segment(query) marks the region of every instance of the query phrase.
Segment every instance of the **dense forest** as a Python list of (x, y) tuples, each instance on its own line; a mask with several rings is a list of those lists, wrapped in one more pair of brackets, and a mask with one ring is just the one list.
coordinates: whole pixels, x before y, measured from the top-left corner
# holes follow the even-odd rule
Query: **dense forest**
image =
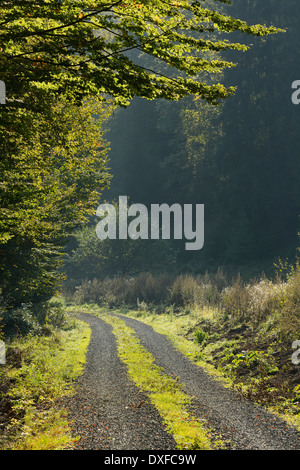
[[(108, 131), (106, 137), (110, 143), (109, 164), (113, 177), (109, 188), (102, 196), (109, 201), (117, 200), (120, 195), (127, 195), (132, 202), (143, 203), (148, 207), (152, 204), (205, 204), (205, 243), (203, 249), (195, 252), (185, 250), (183, 241), (172, 240), (159, 247), (152, 241), (127, 242), (128, 254), (114, 241), (110, 242), (110, 257), (103, 263), (103, 251), (107, 253), (108, 242), (100, 244), (94, 235), (95, 219), (91, 225), (91, 229), (77, 234), (77, 248), (69, 260), (68, 271), (71, 277), (90, 278), (115, 274), (132, 274), (143, 271), (154, 272), (161, 269), (179, 272), (203, 273), (216, 271), (220, 265), (229, 272), (257, 276), (263, 271), (271, 275), (277, 258), (287, 258), (294, 263), (298, 241), (300, 198), (299, 172), (299, 108), (292, 103), (292, 82), (297, 79), (297, 62), (295, 58), (300, 45), (296, 4), (290, 1), (288, 5), (278, 1), (253, 2), (237, 0), (228, 8), (231, 15), (241, 17), (252, 23), (272, 24), (286, 29), (286, 32), (263, 38), (248, 37), (245, 42), (252, 47), (246, 52), (228, 51), (222, 52), (222, 57), (238, 65), (218, 73), (218, 79), (237, 88), (234, 96), (217, 106), (213, 106), (191, 95), (179, 101), (133, 99), (127, 109), (116, 109), (106, 124)], [(207, 81), (215, 79), (211, 73), (203, 72)], [(84, 240), (90, 234), (89, 247)], [(235, 35), (240, 39), (240, 32)]]
[[(216, 272), (219, 266), (230, 271), (254, 273), (271, 270), (277, 257), (289, 257), (292, 263), (296, 254), (299, 209), (298, 108), (292, 101), (292, 83), (297, 79), (298, 15), (295, 1), (287, 5), (277, 0), (265, 0), (263, 4), (247, 0), (200, 2), (123, 1), (49, 2), (13, 2), (7, 2), (0, 13), (2, 23), (0, 61), (1, 78), (7, 86), (7, 101), (0, 109), (1, 115), (0, 255), (0, 311), (7, 329), (16, 324), (21, 332), (44, 323), (49, 316), (48, 300), (64, 285), (74, 287), (83, 281), (121, 274), (130, 276), (145, 272), (197, 273)], [(180, 240), (99, 240), (95, 235), (97, 205), (104, 201), (115, 202), (120, 195), (127, 195), (132, 202), (148, 205), (155, 203), (205, 204), (205, 241), (203, 249), (196, 252), (186, 251)]]
[[(149, 434), (152, 448), (203, 450), (203, 425), (217, 448), (230, 448), (235, 434), (239, 448), (299, 448), (299, 433), (289, 437), (287, 422), (300, 429), (300, 278), (299, 239), (300, 191), (300, 81), (298, 60), (300, 9), (296, 0), (4, 0), (0, 12), (0, 450), (123, 449), (127, 441), (133, 449), (143, 449)], [(253, 410), (242, 409), (247, 400), (266, 407), (288, 421), (268, 421)], [(160, 440), (157, 423), (175, 435), (174, 447)], [(221, 392), (221, 379), (238, 394), (236, 401)], [(163, 204), (168, 218), (156, 216)], [(208, 383), (205, 372), (219, 380)]]

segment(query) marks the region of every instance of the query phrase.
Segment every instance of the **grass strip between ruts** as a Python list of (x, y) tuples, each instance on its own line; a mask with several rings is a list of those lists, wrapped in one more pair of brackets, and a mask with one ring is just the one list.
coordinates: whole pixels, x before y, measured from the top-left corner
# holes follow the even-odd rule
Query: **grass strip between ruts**
[(190, 415), (188, 408), (192, 398), (183, 391), (183, 385), (179, 384), (177, 378), (174, 378), (164, 373), (163, 369), (156, 365), (153, 357), (141, 344), (134, 331), (121, 320), (115, 316), (100, 314), (101, 318), (113, 327), (113, 332), (116, 338), (118, 353), (121, 360), (126, 364), (130, 378), (148, 395), (152, 403), (158, 410), (165, 424), (168, 432), (173, 435), (178, 449), (211, 450), (211, 445), (207, 430), (204, 427), (201, 421)]

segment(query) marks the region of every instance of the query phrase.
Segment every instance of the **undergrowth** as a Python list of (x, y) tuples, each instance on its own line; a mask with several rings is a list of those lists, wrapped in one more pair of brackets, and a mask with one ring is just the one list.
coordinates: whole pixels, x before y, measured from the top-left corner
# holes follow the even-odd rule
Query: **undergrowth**
[(73, 384), (76, 377), (82, 372), (85, 361), (85, 355), (90, 336), (90, 331), (86, 324), (77, 320), (70, 320), (64, 329), (48, 328), (47, 335), (30, 335), (13, 339), (7, 345), (7, 364), (0, 366), (0, 412), (1, 419), (0, 448), (4, 450), (55, 450), (64, 448), (73, 441), (74, 437), (71, 433), (64, 409), (60, 407), (59, 400), (68, 395), (74, 393)]
[(154, 330), (167, 336), (176, 348), (198, 365), (202, 367), (216, 379), (222, 382), (224, 386), (232, 388), (238, 392), (242, 398), (250, 399), (285, 418), (300, 429), (300, 366), (292, 363), (293, 348), (288, 340), (284, 341), (278, 333), (277, 326), (273, 321), (264, 322), (255, 327), (249, 323), (233, 323), (229, 320), (220, 319), (219, 311), (199, 312), (187, 315), (178, 313), (172, 316), (168, 313), (158, 315), (140, 310), (134, 310), (124, 313), (152, 326)]
[(300, 265), (294, 266), (279, 266), (275, 279), (269, 279), (264, 276), (260, 278), (245, 281), (239, 275), (234, 279), (230, 279), (219, 269), (216, 273), (193, 276), (189, 274), (174, 276), (167, 274), (154, 275), (150, 273), (142, 273), (133, 277), (119, 276), (101, 279), (85, 280), (71, 292), (65, 285), (64, 289), (67, 300), (78, 305), (89, 304), (94, 304), (100, 307), (137, 309), (157, 314), (168, 312), (171, 316), (177, 313), (188, 315), (198, 311), (213, 310), (219, 313), (220, 322), (228, 321), (232, 324), (247, 323), (254, 327), (271, 321), (276, 324), (277, 332), (283, 340), (290, 340), (292, 336), (300, 335)]

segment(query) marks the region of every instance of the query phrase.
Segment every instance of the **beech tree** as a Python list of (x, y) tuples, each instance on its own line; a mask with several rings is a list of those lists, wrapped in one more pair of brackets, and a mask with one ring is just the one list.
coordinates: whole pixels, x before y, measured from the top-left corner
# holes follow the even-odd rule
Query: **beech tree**
[[(79, 107), (66, 102), (52, 103), (48, 113), (53, 118), (47, 120), (39, 113), (31, 114), (32, 129), (27, 129), (21, 115), (15, 125), (21, 129), (9, 132), (17, 141), (13, 152), (8, 156), (0, 160), (1, 175), (0, 196), (0, 307), (1, 305), (1, 294), (7, 305), (12, 307), (27, 303), (45, 302), (54, 292), (62, 278), (59, 270), (63, 261), (64, 248), (69, 236), (75, 228), (84, 225), (90, 216), (94, 214), (94, 209), (98, 202), (101, 190), (109, 184), (110, 176), (107, 166), (108, 145), (104, 139), (102, 128), (103, 121), (108, 117), (113, 108), (109, 105), (90, 100)], [(1, 141), (2, 147), (6, 144)]]
[[(8, 104), (17, 106), (21, 95), (24, 106), (30, 104), (30, 93), (45, 88), (58, 95), (62, 94), (80, 102), (85, 95), (112, 95), (118, 104), (125, 104), (135, 95), (147, 98), (163, 98), (177, 100), (188, 94), (197, 95), (211, 103), (216, 103), (218, 99), (228, 97), (233, 91), (232, 87), (227, 88), (219, 83), (211, 85), (198, 81), (197, 74), (201, 71), (215, 72), (234, 64), (219, 58), (209, 60), (202, 54), (208, 51), (218, 52), (230, 49), (245, 51), (247, 47), (242, 44), (215, 37), (215, 32), (230, 33), (237, 31), (252, 35), (260, 36), (278, 32), (278, 28), (261, 25), (249, 25), (244, 21), (228, 16), (217, 11), (217, 4), (230, 4), (227, 0), (206, 1), (180, 0), (176, 1), (154, 0), (121, 0), (117, 1), (101, 0), (16, 0), (3, 2), (0, 13), (0, 78), (7, 82)], [(159, 60), (167, 66), (165, 73), (145, 68), (127, 55), (132, 49)]]
[[(276, 33), (279, 29), (262, 25), (251, 25), (223, 13), (228, 0), (205, 1), (181, 0), (175, 1), (153, 0), (6, 0), (0, 3), (0, 79), (6, 84), (6, 104), (0, 106), (0, 170), (2, 178), (0, 185), (0, 300), (10, 309), (26, 303), (44, 303), (52, 294), (59, 279), (58, 270), (66, 238), (76, 227), (83, 225), (96, 206), (101, 190), (108, 186), (107, 147), (102, 137), (101, 124), (97, 129), (91, 115), (102, 114), (103, 120), (110, 108), (99, 108), (102, 101), (109, 102), (113, 97), (115, 105), (126, 106), (135, 95), (149, 99), (163, 98), (170, 100), (178, 100), (191, 93), (213, 105), (231, 95), (235, 88), (200, 80), (198, 72), (217, 72), (234, 64), (221, 58), (220, 53), (227, 50), (246, 51), (246, 45), (224, 39), (225, 34), (237, 32), (258, 36)], [(97, 108), (92, 109), (93, 102)]]

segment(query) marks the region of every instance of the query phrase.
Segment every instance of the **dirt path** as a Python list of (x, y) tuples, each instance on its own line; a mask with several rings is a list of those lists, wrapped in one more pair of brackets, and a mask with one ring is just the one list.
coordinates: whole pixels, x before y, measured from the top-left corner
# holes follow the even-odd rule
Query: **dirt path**
[(154, 357), (158, 365), (164, 368), (166, 372), (178, 378), (185, 386), (186, 392), (194, 397), (193, 404), (193, 411), (195, 415), (206, 418), (207, 422), (223, 437), (231, 440), (232, 446), (236, 449), (259, 450), (300, 450), (300, 433), (288, 426), (286, 422), (248, 401), (242, 399), (232, 391), (223, 387), (220, 383), (213, 379), (202, 369), (194, 364), (174, 348), (166, 336), (157, 333), (149, 326), (136, 320), (123, 316), (119, 316), (126, 324), (134, 329), (142, 344)]
[(86, 368), (83, 375), (78, 378), (77, 386), (78, 393), (74, 397), (68, 398), (64, 404), (69, 410), (69, 419), (73, 421), (73, 432), (82, 438), (74, 445), (74, 449), (95, 450), (161, 450), (174, 449), (176, 444), (172, 436), (165, 431), (159, 413), (149, 402), (148, 398), (140, 392), (133, 382), (128, 378), (125, 365), (118, 359), (116, 344), (111, 326), (95, 316), (81, 313), (78, 317), (89, 324), (92, 330), (91, 340), (88, 348)]
[[(77, 386), (78, 392), (76, 396), (68, 399), (66, 405), (69, 409), (69, 417), (73, 422), (74, 433), (80, 435), (80, 440), (74, 445), (74, 449), (124, 450), (174, 450), (176, 445), (172, 436), (167, 433), (157, 410), (149, 403), (149, 399), (140, 391), (128, 377), (125, 365), (118, 359), (116, 344), (111, 326), (95, 316), (87, 314), (79, 314), (80, 318), (88, 323), (93, 330), (87, 356), (87, 362), (84, 374), (78, 379)], [(249, 450), (300, 450), (300, 434), (278, 418), (249, 402), (245, 401), (206, 374), (204, 370), (198, 367), (176, 350), (165, 336), (157, 333), (149, 326), (138, 321), (124, 316), (118, 316), (134, 329), (141, 342), (155, 358), (158, 365), (164, 368), (166, 373), (171, 374), (184, 384), (186, 392), (194, 397), (191, 409), (195, 416), (207, 419), (208, 426), (214, 429), (211, 434), (231, 443), (227, 448)]]

